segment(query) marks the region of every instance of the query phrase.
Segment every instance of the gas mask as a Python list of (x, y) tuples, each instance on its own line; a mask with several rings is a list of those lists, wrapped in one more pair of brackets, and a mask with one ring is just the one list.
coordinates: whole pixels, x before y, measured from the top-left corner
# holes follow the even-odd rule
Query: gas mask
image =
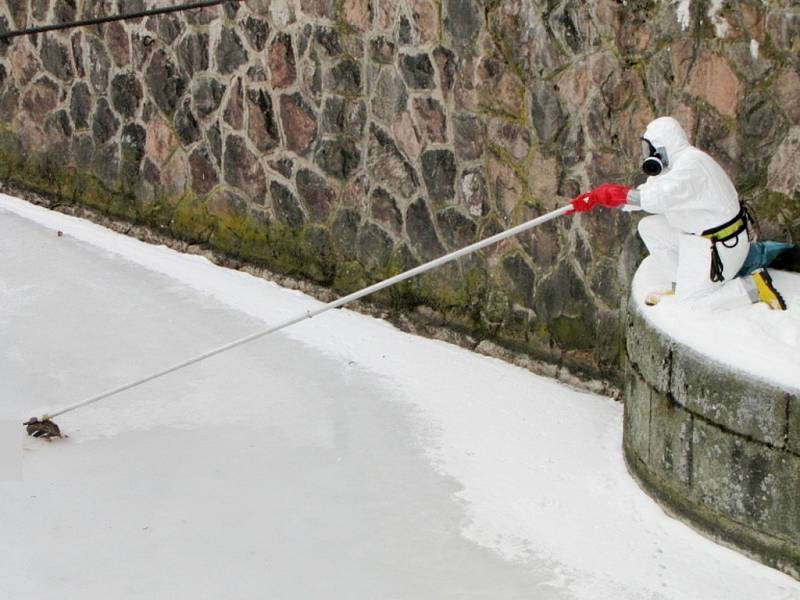
[(647, 176), (656, 176), (662, 173), (669, 165), (666, 148), (662, 147), (656, 148), (651, 144), (649, 140), (642, 138), (642, 154), (643, 160), (642, 169)]

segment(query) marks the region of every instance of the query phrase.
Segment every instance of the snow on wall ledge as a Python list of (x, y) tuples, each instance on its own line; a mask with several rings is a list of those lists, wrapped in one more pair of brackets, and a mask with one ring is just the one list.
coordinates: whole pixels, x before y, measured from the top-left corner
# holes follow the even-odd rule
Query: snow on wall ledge
[(666, 510), (710, 536), (800, 580), (800, 391), (792, 386), (766, 381), (717, 361), (679, 341), (649, 320), (635, 289), (629, 305), (624, 430), (624, 452), (630, 473)]

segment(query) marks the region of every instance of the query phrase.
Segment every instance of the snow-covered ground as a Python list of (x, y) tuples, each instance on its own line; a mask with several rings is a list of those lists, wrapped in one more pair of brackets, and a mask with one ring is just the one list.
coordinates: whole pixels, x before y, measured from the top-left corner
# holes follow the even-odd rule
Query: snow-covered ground
[[(620, 451), (622, 406), (606, 398), (577, 392), (512, 366), (444, 343), (406, 335), (383, 322), (345, 310), (333, 312), (56, 420), (70, 438), (50, 443), (23, 437), (20, 419), (70, 403), (317, 306), (315, 300), (242, 273), (216, 267), (203, 259), (144, 244), (85, 222), (0, 195), (0, 422), (20, 444), (1, 444), (0, 495), (0, 598), (446, 599), (785, 600), (800, 598), (800, 583), (715, 544), (668, 517), (628, 478)], [(14, 479), (13, 461), (21, 456), (21, 476)]]
[(650, 322), (674, 339), (723, 364), (728, 365), (753, 376), (773, 382), (792, 390), (800, 390), (800, 300), (800, 274), (769, 269), (774, 285), (785, 299), (787, 311), (770, 310), (765, 303), (747, 304), (733, 308), (714, 309), (714, 298), (710, 297), (698, 302), (679, 302), (673, 297), (666, 297), (654, 307), (644, 307), (644, 298), (652, 291), (668, 289), (669, 283), (665, 284), (652, 261), (646, 259), (637, 271), (633, 284), (633, 295), (643, 308), (643, 313)]

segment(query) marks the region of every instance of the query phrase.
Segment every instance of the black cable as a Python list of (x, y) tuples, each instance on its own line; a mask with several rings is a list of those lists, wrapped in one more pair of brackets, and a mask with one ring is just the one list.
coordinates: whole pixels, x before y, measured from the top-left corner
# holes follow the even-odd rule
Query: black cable
[(238, 3), (244, 0), (204, 0), (197, 2), (184, 4), (168, 7), (150, 9), (134, 13), (99, 17), (67, 23), (43, 26), (8, 32), (0, 33), (0, 40), (6, 40), (14, 37), (32, 35), (52, 31), (97, 25), (110, 22), (139, 18), (149, 16), (189, 10), (203, 8), (223, 4), (227, 2)]

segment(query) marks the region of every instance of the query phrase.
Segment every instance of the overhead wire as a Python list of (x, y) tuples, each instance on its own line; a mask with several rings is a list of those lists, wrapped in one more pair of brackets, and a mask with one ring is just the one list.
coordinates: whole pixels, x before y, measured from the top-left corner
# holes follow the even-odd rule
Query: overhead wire
[(54, 31), (99, 25), (117, 21), (130, 20), (145, 17), (205, 8), (229, 3), (237, 4), (246, 0), (201, 0), (201, 1), (170, 6), (148, 9), (131, 13), (95, 17), (76, 21), (39, 26), (0, 33), (0, 41), (8, 40), (17, 37), (34, 35)]

